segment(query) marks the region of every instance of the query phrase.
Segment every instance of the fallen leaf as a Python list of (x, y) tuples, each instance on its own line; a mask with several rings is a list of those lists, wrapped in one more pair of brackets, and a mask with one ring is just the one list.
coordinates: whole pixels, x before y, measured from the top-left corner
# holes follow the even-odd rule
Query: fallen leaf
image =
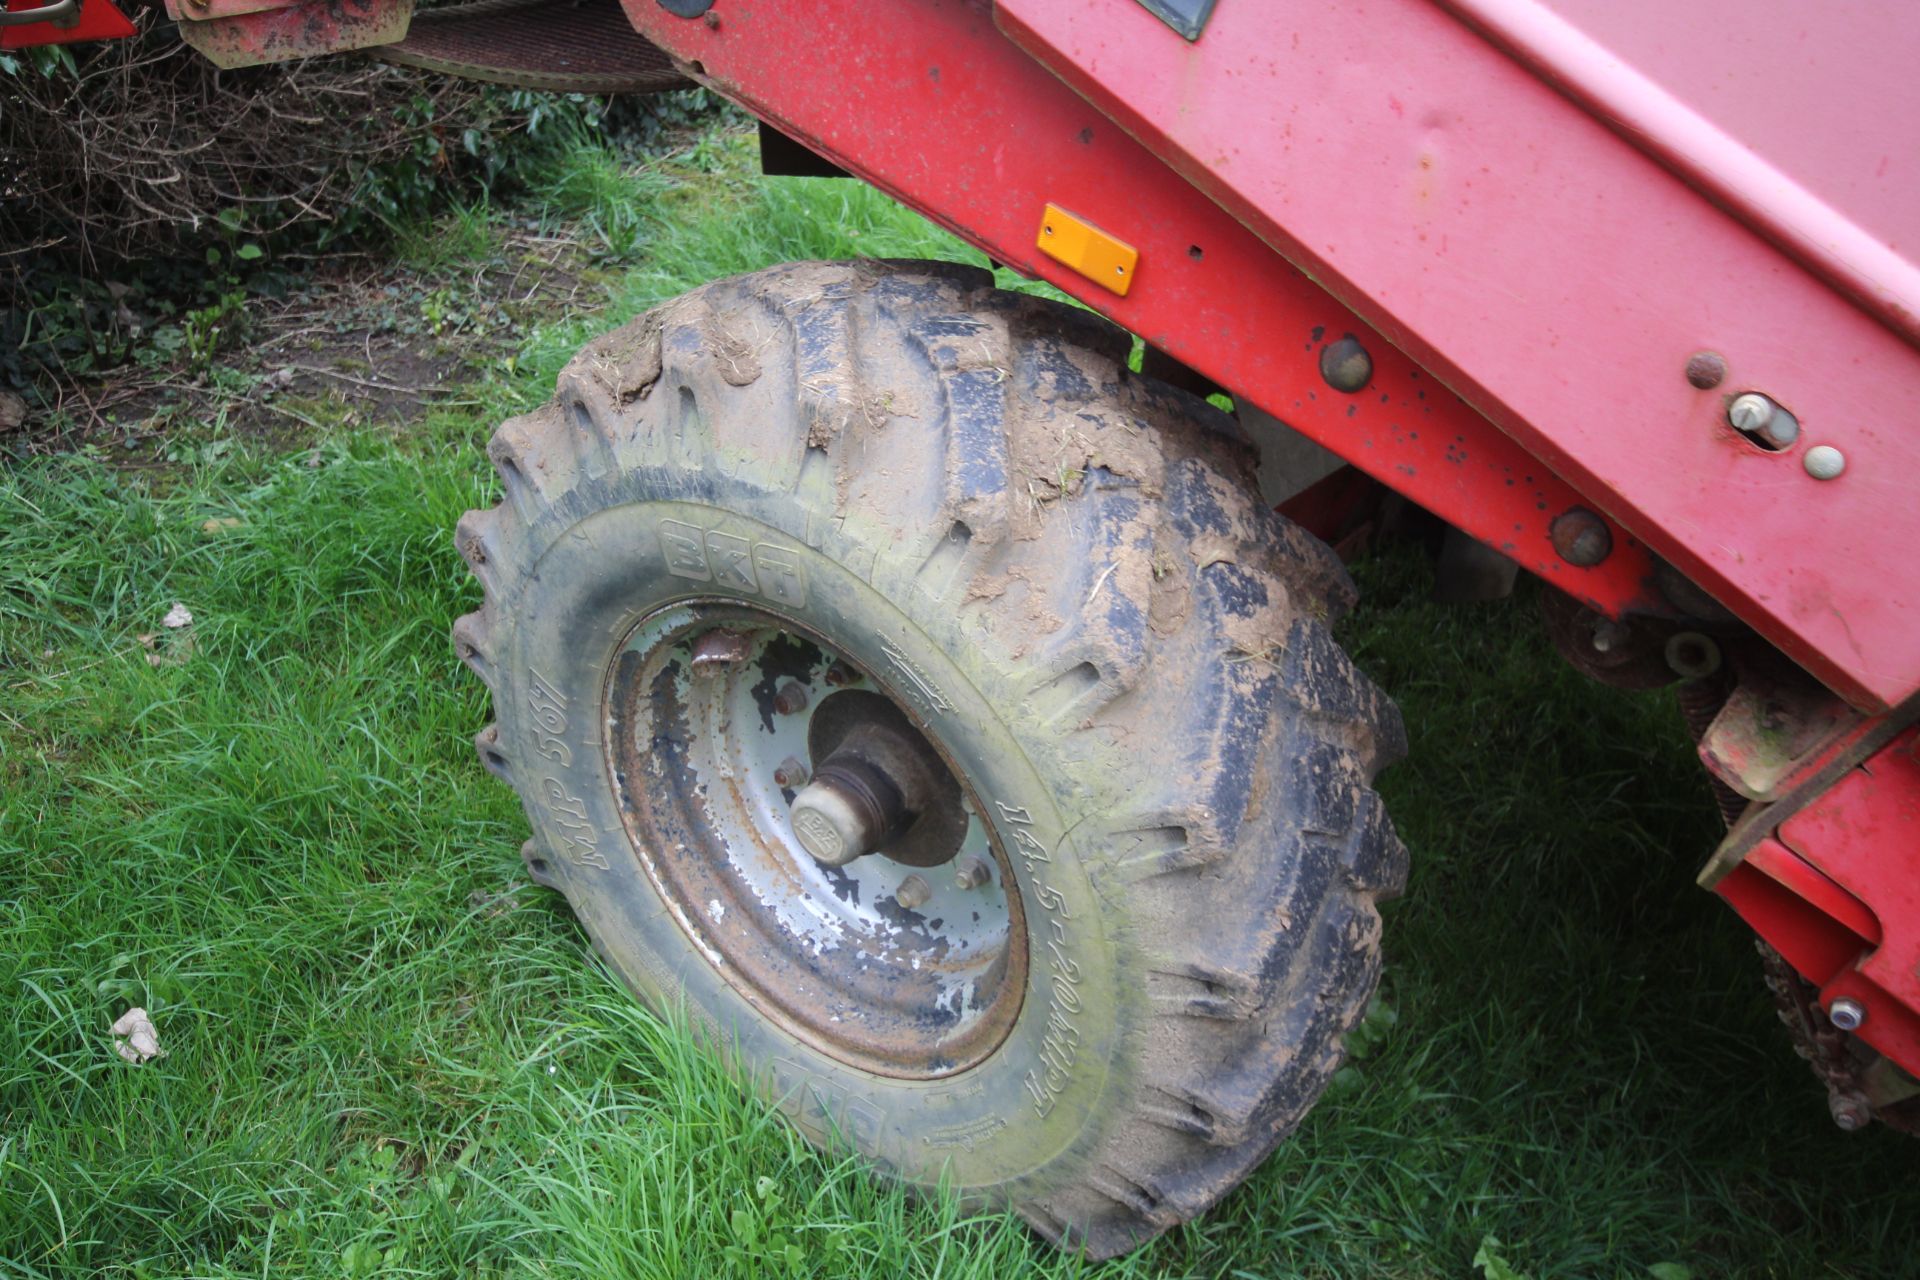
[(157, 1031), (146, 1010), (140, 1006), (130, 1009), (112, 1024), (111, 1031), (115, 1037), (114, 1046), (116, 1053), (129, 1063), (140, 1064), (163, 1054), (157, 1039)]
[(191, 628), (192, 614), (185, 606), (176, 602), (162, 620), (171, 633), (141, 633), (136, 636), (138, 643), (147, 650), (146, 661), (155, 668), (182, 666), (195, 650), (194, 636)]
[(236, 517), (214, 517), (203, 521), (200, 527), (203, 532), (210, 534), (232, 529), (243, 527), (244, 521)]
[(24, 398), (10, 391), (0, 391), (0, 431), (12, 431), (23, 425), (29, 408)]

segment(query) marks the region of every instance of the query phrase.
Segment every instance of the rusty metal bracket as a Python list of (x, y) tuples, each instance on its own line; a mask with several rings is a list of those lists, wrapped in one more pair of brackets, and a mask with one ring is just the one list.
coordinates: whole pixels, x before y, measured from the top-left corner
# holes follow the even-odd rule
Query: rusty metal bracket
[(1844, 734), (1848, 723), (1865, 719), (1817, 686), (1755, 680), (1741, 683), (1726, 700), (1700, 738), (1699, 755), (1708, 772), (1748, 800), (1771, 802), (1778, 798), (1781, 786), (1812, 756)]
[(219, 67), (233, 68), (394, 43), (406, 37), (413, 13), (413, 0), (166, 0), (167, 11), (176, 21), (182, 39)]
[(178, 22), (206, 22), (242, 16), (254, 13), (297, 7), (302, 0), (167, 0), (166, 10)]
[(1773, 802), (1753, 805), (1733, 826), (1697, 876), (1697, 884), (1710, 891), (1762, 841), (1772, 836), (1781, 825), (1816, 801), (1834, 785), (1920, 719), (1920, 696), (1915, 696), (1882, 716), (1855, 723), (1830, 742), (1825, 751), (1809, 753), (1814, 761), (1797, 774), (1777, 783)]
[(693, 83), (655, 46), (634, 31), (616, 0), (476, 0), (420, 12), (403, 40), (375, 49), (374, 58), (475, 80), (559, 92), (604, 93), (653, 93), (688, 87)]

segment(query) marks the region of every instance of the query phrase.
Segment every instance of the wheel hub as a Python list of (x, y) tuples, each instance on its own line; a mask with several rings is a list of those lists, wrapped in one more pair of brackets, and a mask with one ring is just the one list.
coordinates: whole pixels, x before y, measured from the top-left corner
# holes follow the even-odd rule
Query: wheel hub
[[(677, 921), (726, 979), (797, 1034), (847, 1062), (895, 1075), (938, 1076), (975, 1063), (1001, 1041), (1018, 1011), (1027, 964), (1021, 906), (988, 823), (940, 748), (871, 672), (795, 622), (736, 604), (673, 605), (635, 628), (616, 659), (607, 692), (608, 757), (629, 836)], [(918, 870), (957, 862), (955, 874), (919, 875)]]
[(824, 698), (808, 725), (808, 747), (813, 761), (812, 780), (794, 799), (789, 817), (796, 839), (818, 862), (841, 867), (868, 853), (878, 853), (906, 865), (930, 868), (954, 859), (966, 837), (967, 819), (959, 787), (933, 748), (893, 701), (877, 692), (848, 688)]

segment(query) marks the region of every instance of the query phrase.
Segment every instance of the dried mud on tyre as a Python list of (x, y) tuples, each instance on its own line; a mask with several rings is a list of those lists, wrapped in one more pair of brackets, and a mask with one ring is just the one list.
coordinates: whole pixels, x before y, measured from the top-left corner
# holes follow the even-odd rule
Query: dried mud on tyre
[[(1048, 1238), (1108, 1257), (1208, 1209), (1290, 1131), (1326, 1085), (1380, 970), (1378, 900), (1402, 887), (1406, 857), (1369, 783), (1404, 748), (1396, 712), (1331, 639), (1329, 620), (1351, 604), (1351, 583), (1326, 549), (1260, 505), (1235, 424), (1200, 400), (1124, 369), (1130, 339), (1092, 314), (993, 289), (986, 273), (938, 263), (801, 263), (707, 285), (590, 344), (567, 368), (550, 405), (501, 426), (490, 447), (505, 497), (461, 521), (457, 545), (485, 587), (485, 604), (454, 627), (459, 654), (491, 687), (497, 721), (479, 736), (482, 760), (521, 794), (534, 834), (525, 851), (537, 878), (564, 893), (601, 950), (644, 1000), (685, 1006), (814, 1141), (848, 1141), (897, 1178), (1017, 1210)], [(922, 912), (872, 914), (907, 872), (879, 852), (847, 865), (863, 906), (837, 916), (803, 893), (821, 871), (792, 840), (766, 828), (768, 735), (798, 732), (730, 693), (691, 675), (705, 635), (758, 635), (751, 658), (824, 701), (832, 672), (894, 702), (955, 773), (1011, 925), (947, 940), (948, 949), (1005, 944), (995, 1023), (962, 1054), (934, 1033), (892, 1044), (887, 1027), (974, 1016), (964, 994), (930, 1008), (887, 1008), (827, 941), (844, 936), (888, 964), (897, 930), (920, 929), (936, 950), (957, 916), (940, 884)], [(787, 882), (802, 889), (755, 920), (689, 899), (694, 849), (706, 880), (756, 903)], [(648, 693), (610, 703), (622, 663)], [(727, 947), (791, 948), (745, 965)]]

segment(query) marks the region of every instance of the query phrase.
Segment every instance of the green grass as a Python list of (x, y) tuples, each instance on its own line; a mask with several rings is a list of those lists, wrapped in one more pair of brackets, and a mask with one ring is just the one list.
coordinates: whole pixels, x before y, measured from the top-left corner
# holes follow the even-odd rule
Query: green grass
[[(1620, 695), (1583, 682), (1546, 650), (1530, 596), (1473, 608), (1429, 604), (1421, 555), (1396, 548), (1358, 567), (1367, 601), (1344, 634), (1405, 709), (1413, 755), (1382, 782), (1415, 858), (1410, 896), (1389, 908), (1390, 969), (1365, 1050), (1296, 1138), (1214, 1213), (1129, 1260), (1095, 1269), (1051, 1253), (1006, 1219), (962, 1220), (805, 1147), (664, 1021), (638, 1010), (600, 967), (560, 901), (523, 878), (518, 804), (477, 767), (468, 740), (487, 717), (483, 690), (453, 660), (446, 627), (477, 598), (450, 541), (459, 512), (492, 499), (480, 446), (493, 418), (539, 399), (585, 328), (549, 330), (483, 389), (498, 412), (438, 412), (403, 438), (345, 431), (290, 459), (214, 449), (194, 471), (139, 479), (77, 457), (0, 472), (0, 1276), (972, 1276), (1461, 1277), (1492, 1255), (1531, 1277), (1640, 1276), (1667, 1262), (1706, 1276), (1896, 1276), (1912, 1264), (1920, 1212), (1911, 1142), (1884, 1131), (1842, 1135), (1772, 1017), (1748, 938), (1691, 880), (1717, 823), (1667, 698)], [(622, 181), (634, 183), (632, 263), (606, 286), (604, 325), (709, 277), (803, 256), (977, 255), (863, 187), (821, 180), (742, 181), (739, 137), (721, 134), (638, 176), (608, 166), (549, 198), (554, 215), (605, 219)], [(152, 1010), (167, 1057), (135, 1068), (113, 1056), (107, 1025), (133, 1003)], [(191, 654), (162, 639), (156, 666), (145, 641), (175, 600), (194, 611)]]
[(490, 202), (483, 197), (471, 205), (457, 208), (430, 223), (402, 225), (395, 233), (391, 252), (395, 258), (422, 273), (438, 272), (487, 258), (497, 250), (500, 237)]

